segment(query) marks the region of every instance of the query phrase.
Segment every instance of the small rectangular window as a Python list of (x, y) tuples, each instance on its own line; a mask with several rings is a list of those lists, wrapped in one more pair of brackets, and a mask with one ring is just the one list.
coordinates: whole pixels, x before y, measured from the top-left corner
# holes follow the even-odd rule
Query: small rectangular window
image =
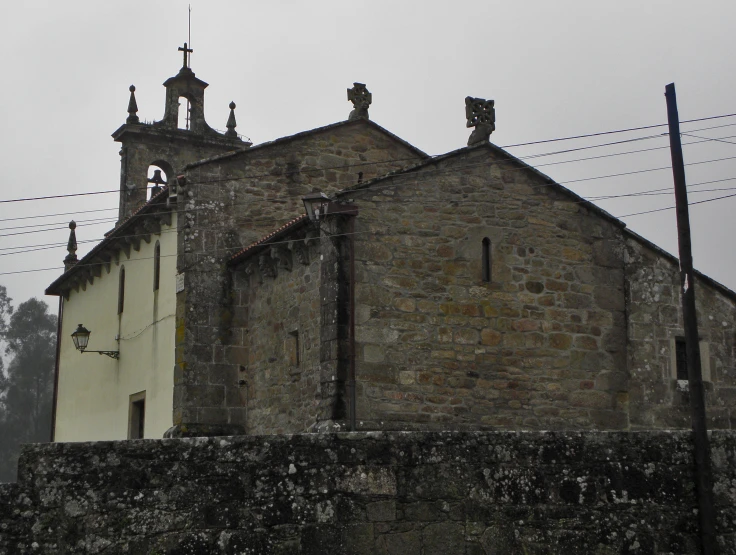
[(128, 434), (128, 439), (140, 439), (144, 438), (145, 422), (145, 391), (143, 391), (130, 396)]

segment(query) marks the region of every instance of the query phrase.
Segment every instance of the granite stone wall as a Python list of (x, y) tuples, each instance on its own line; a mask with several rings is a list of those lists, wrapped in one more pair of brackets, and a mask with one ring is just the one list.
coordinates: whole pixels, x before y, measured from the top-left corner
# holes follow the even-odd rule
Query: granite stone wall
[[(338, 199), (351, 201), (359, 211), (350, 224), (325, 221), (319, 239), (320, 355), (317, 361), (320, 386), (313, 398), (316, 422), (332, 422), (351, 430), (350, 412), (355, 408), (355, 430), (525, 429), (689, 429), (688, 387), (675, 379), (675, 339), (683, 335), (676, 259), (626, 230), (623, 225), (547, 179), (488, 146), (481, 146), (404, 174), (399, 174), (342, 192)], [(735, 362), (736, 295), (704, 277), (697, 282), (697, 296), (710, 428), (731, 429), (731, 414), (736, 411)], [(294, 379), (279, 356), (265, 366), (251, 358), (247, 364), (253, 395), (283, 422), (293, 410), (290, 400)], [(284, 307), (279, 314), (299, 314), (303, 301), (296, 291), (303, 287), (300, 272), (259, 273), (257, 261), (249, 262), (259, 280), (249, 282), (249, 302), (267, 306), (274, 299)], [(284, 332), (250, 334), (242, 345), (255, 352), (274, 352), (282, 348)], [(292, 420), (287, 428), (269, 421), (250, 423), (246, 417), (245, 426), (260, 433), (313, 431), (307, 420), (301, 428)], [(490, 241), (490, 280), (483, 280), (483, 240)], [(354, 256), (354, 299), (349, 290)], [(281, 239), (302, 242), (301, 232)], [(355, 373), (355, 402), (352, 407), (352, 369)], [(302, 324), (292, 321), (284, 324), (295, 329)]]
[[(356, 375), (358, 387), (357, 419), (363, 429), (566, 429), (575, 428), (624, 429), (628, 427), (627, 400), (620, 392), (627, 373), (622, 223), (594, 212), (544, 176), (508, 159), (502, 152), (483, 145), (413, 172), (379, 181), (366, 188), (347, 193), (361, 209), (356, 221)], [(482, 280), (483, 239), (490, 240), (490, 281)]]
[(181, 215), (179, 228), (177, 267), (185, 286), (177, 297), (177, 333), (173, 427), (169, 436), (242, 433), (246, 425), (246, 412), (241, 393), (239, 367), (243, 365), (242, 352), (232, 333), (235, 304), (231, 279), (226, 263), (231, 255), (304, 212), (302, 197), (309, 192), (322, 191), (327, 194), (356, 183), (412, 164), (424, 158), (424, 154), (367, 120), (355, 120), (253, 147), (237, 155), (221, 157), (191, 166), (186, 173), (186, 180), (180, 183), (177, 207)]
[[(544, 176), (484, 145), (407, 174), (394, 176), (345, 193), (361, 210), (355, 221), (356, 293), (356, 368), (358, 429), (665, 429), (690, 427), (687, 384), (675, 380), (675, 338), (683, 335), (677, 262), (673, 257), (626, 230), (621, 223), (566, 191)], [(707, 394), (709, 428), (730, 429), (736, 408), (736, 294), (704, 277), (695, 284)], [(490, 240), (490, 281), (483, 281), (483, 239)]]
[[(626, 245), (628, 367), (630, 375), (628, 386), (631, 428), (689, 428), (690, 416), (688, 386), (686, 382), (677, 383), (674, 351), (676, 338), (684, 338), (684, 327), (681, 308), (679, 267), (677, 261), (663, 255), (641, 241), (629, 238)], [(706, 278), (696, 279), (695, 290), (700, 341), (701, 363), (705, 388), (709, 428), (733, 429), (736, 415), (736, 298)]]
[[(386, 432), (128, 441), (25, 446), (21, 456), (18, 483), (0, 486), (0, 553), (11, 555), (31, 553), (242, 554), (390, 554), (395, 555), (464, 553), (473, 555), (560, 554), (697, 554), (698, 548), (690, 433), (684, 432), (469, 432), (438, 433)], [(718, 535), (723, 555), (736, 554), (736, 437), (732, 431), (711, 433)]]
[(250, 434), (303, 432), (317, 422), (318, 402), (320, 395), (320, 275), (319, 240), (314, 237), (306, 237), (303, 231), (299, 238), (262, 249), (233, 271), (233, 285), (236, 298), (232, 331), (233, 351), (241, 360), (243, 402), (247, 408), (246, 432)]

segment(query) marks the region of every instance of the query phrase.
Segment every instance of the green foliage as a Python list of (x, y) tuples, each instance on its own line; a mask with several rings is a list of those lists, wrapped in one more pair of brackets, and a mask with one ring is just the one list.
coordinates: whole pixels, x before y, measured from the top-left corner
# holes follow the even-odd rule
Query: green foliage
[(53, 382), (56, 335), (56, 316), (48, 313), (49, 307), (43, 301), (33, 298), (20, 304), (14, 312), (4, 288), (0, 285), (0, 329), (6, 346), (5, 351), (11, 358), (6, 371), (0, 365), (0, 482), (15, 480), (19, 447), (22, 443), (49, 442), (53, 397)]

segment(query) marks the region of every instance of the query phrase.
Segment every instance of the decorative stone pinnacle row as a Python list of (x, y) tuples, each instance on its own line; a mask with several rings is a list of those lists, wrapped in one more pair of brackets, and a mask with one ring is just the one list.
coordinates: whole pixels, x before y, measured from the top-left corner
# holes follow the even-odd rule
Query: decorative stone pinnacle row
[(128, 118), (126, 119), (126, 123), (131, 124), (135, 123), (139, 123), (139, 118), (137, 115), (138, 108), (134, 93), (136, 89), (134, 85), (129, 86), (130, 98), (128, 108), (127, 110), (129, 114)]
[(360, 118), (364, 118), (369, 119), (368, 109), (372, 102), (372, 94), (367, 89), (365, 84), (355, 82), (353, 88), (347, 90), (347, 99), (353, 103), (354, 108), (350, 113), (348, 119), (352, 120)]
[(466, 128), (475, 127), (468, 141), (468, 146), (483, 142), (488, 141), (491, 133), (495, 130), (495, 117), (494, 100), (488, 100), (468, 96), (465, 99), (466, 121)]

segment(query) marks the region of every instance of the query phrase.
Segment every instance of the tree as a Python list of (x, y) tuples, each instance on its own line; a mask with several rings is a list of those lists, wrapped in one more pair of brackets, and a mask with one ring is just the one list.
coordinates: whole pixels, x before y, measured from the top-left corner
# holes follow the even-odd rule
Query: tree
[(6, 354), (12, 357), (0, 385), (0, 481), (14, 480), (19, 447), (21, 443), (44, 442), (49, 441), (53, 395), (53, 382), (55, 355), (56, 316), (48, 313), (49, 305), (32, 297), (20, 305), (12, 314), (3, 334), (6, 345)]
[[(7, 296), (7, 291), (5, 286), (0, 285), (0, 342), (2, 342), (7, 328), (7, 318), (12, 314), (13, 310), (11, 303), (12, 299)], [(7, 379), (4, 370), (4, 360), (0, 354), (0, 408), (3, 398)]]
[(0, 285), (0, 337), (2, 337), (5, 332), (7, 328), (7, 317), (12, 314), (13, 310), (11, 303), (12, 299), (7, 296), (7, 291), (5, 286)]

